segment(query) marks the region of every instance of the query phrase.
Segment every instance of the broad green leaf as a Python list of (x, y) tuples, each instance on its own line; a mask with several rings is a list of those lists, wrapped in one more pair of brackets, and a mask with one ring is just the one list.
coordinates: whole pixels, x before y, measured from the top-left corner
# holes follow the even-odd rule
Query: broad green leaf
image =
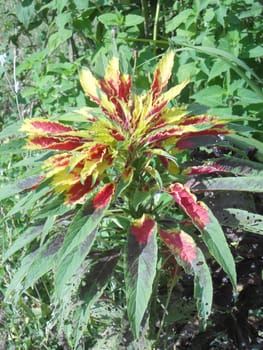
[(105, 25), (110, 26), (115, 25), (119, 26), (122, 25), (124, 19), (122, 15), (118, 12), (119, 13), (106, 13), (99, 16), (98, 15), (98, 20)]
[(192, 237), (182, 230), (170, 230), (168, 231), (160, 230), (160, 235), (179, 264), (185, 269), (186, 273), (194, 273), (194, 282), (195, 288), (194, 293), (197, 303), (198, 314), (204, 327), (211, 312), (213, 291), (211, 275), (203, 254), (201, 250), (196, 245)]
[(263, 176), (243, 176), (241, 177), (227, 177), (208, 179), (203, 180), (199, 179), (195, 182), (191, 184), (191, 192), (220, 191), (241, 191), (248, 192), (263, 193)]
[(229, 69), (229, 65), (225, 62), (221, 60), (216, 60), (213, 65), (210, 72), (209, 76), (209, 80), (211, 80), (216, 77), (221, 75), (221, 74), (225, 72)]
[(74, 329), (74, 349), (77, 349), (80, 339), (84, 332), (89, 321), (89, 317), (91, 308), (97, 301), (102, 294), (111, 276), (115, 269), (120, 254), (118, 251), (112, 250), (106, 255), (97, 258), (95, 263), (91, 268), (89, 273), (85, 277), (85, 285), (81, 287), (79, 291), (80, 299), (82, 302), (80, 306), (76, 311), (74, 315), (74, 319), (76, 323)]
[(191, 219), (195, 225), (202, 234), (202, 238), (207, 246), (210, 253), (224, 270), (228, 275), (234, 287), (236, 286), (236, 273), (234, 260), (223, 231), (219, 223), (209, 208), (202, 202), (197, 201), (196, 197), (192, 194), (188, 188), (179, 183), (175, 183), (169, 187), (169, 192), (180, 206)]
[[(151, 223), (150, 227), (145, 227), (146, 218), (141, 222), (137, 228), (137, 224), (133, 224), (128, 235), (127, 252), (125, 262), (125, 281), (126, 289), (127, 307), (128, 315), (133, 333), (135, 338), (139, 337), (140, 326), (148, 304), (152, 291), (152, 286), (156, 272), (157, 258), (156, 224), (148, 217), (150, 223)], [(138, 232), (133, 230), (141, 231), (142, 236), (139, 236)]]
[(234, 227), (238, 227), (249, 232), (252, 232), (258, 234), (263, 234), (263, 216), (255, 213), (247, 212), (249, 211), (233, 208), (226, 208), (228, 209), (224, 209), (222, 223), (224, 225)]
[(263, 98), (259, 96), (258, 95), (258, 94), (253, 91), (249, 90), (251, 89), (242, 88), (237, 90), (237, 94), (240, 99), (240, 105), (241, 103), (243, 107), (244, 106), (252, 104), (263, 104)]
[(254, 47), (255, 48), (249, 50), (249, 57), (251, 58), (262, 57), (263, 55), (263, 47), (261, 46), (258, 46)]
[(66, 256), (60, 261), (56, 268), (55, 275), (55, 291), (56, 295), (60, 298), (62, 297), (67, 284), (70, 280), (71, 277), (75, 274), (89, 252), (92, 246), (98, 229), (94, 229), (87, 237), (82, 243), (77, 246)]
[(25, 27), (27, 30), (29, 27), (29, 25), (32, 18), (35, 14), (34, 2), (29, 1), (20, 1), (16, 6), (16, 15), (18, 19)]
[(138, 15), (132, 14), (127, 14), (129, 15), (125, 16), (125, 21), (124, 26), (127, 27), (134, 26), (140, 24), (144, 22), (144, 17)]
[(214, 85), (205, 88), (202, 90), (198, 92), (191, 96), (198, 102), (198, 103), (210, 106), (219, 106), (223, 104), (223, 97), (225, 94), (225, 90), (221, 87), (218, 85)]
[(44, 226), (42, 223), (41, 225), (35, 226), (30, 227), (25, 230), (23, 234), (20, 234), (16, 241), (15, 241), (12, 245), (4, 254), (3, 258), (3, 262), (5, 261), (16, 252), (20, 249), (24, 247), (33, 240), (40, 235)]
[(166, 33), (172, 32), (173, 31), (183, 23), (185, 24), (185, 23), (189, 22), (189, 18), (190, 16), (193, 17), (192, 20), (193, 22), (194, 16), (194, 11), (191, 9), (187, 9), (180, 12), (180, 13), (166, 23)]
[(50, 38), (49, 36), (48, 45), (49, 53), (51, 53), (72, 36), (72, 30), (63, 28), (61, 28), (58, 32), (51, 34)]

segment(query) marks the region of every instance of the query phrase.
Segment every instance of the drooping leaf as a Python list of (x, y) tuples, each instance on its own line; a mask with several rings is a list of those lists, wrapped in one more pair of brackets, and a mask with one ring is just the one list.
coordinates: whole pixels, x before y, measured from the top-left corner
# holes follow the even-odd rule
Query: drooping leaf
[(60, 262), (56, 268), (55, 275), (55, 291), (56, 295), (60, 298), (62, 297), (67, 284), (70, 280), (71, 277), (75, 274), (89, 252), (91, 248), (97, 233), (97, 229), (95, 229), (87, 235), (86, 239), (77, 246), (66, 255), (64, 259), (60, 260)]
[(202, 322), (204, 327), (211, 312), (213, 291), (211, 275), (203, 254), (201, 250), (196, 245), (192, 237), (183, 231), (181, 230), (170, 230), (168, 231), (160, 230), (160, 235), (165, 243), (180, 265), (182, 265), (186, 272), (194, 273), (194, 295), (196, 299), (198, 314)]
[(137, 338), (139, 334), (140, 326), (148, 304), (151, 295), (153, 282), (156, 272), (157, 254), (156, 224), (150, 216), (143, 215), (142, 218), (134, 222), (128, 235), (127, 251), (125, 263), (125, 279), (126, 289), (127, 307), (128, 315), (133, 333), (135, 338)]
[(35, 259), (31, 265), (29, 271), (27, 272), (25, 280), (22, 291), (24, 291), (34, 284), (37, 280), (50, 270), (56, 266), (57, 255), (62, 244), (64, 239), (64, 235), (63, 234), (59, 235), (54, 236), (56, 237), (51, 237), (47, 242), (40, 247), (37, 254)]
[(74, 349), (77, 349), (80, 340), (85, 330), (87, 324), (89, 320), (89, 315), (92, 307), (96, 302), (102, 294), (114, 270), (119, 258), (120, 252), (115, 250), (113, 250), (108, 252), (106, 256), (97, 257), (95, 264), (91, 268), (89, 273), (85, 277), (85, 285), (81, 287), (79, 291), (80, 299), (82, 302), (79, 308), (77, 308), (74, 318), (76, 322), (74, 329)]
[(223, 216), (222, 220), (222, 224), (227, 226), (234, 227), (238, 227), (246, 231), (255, 233), (259, 234), (263, 234), (263, 216), (259, 214), (248, 212), (247, 210), (243, 210), (234, 208), (226, 208), (228, 209), (224, 209), (222, 216)]
[(209, 191), (239, 191), (250, 192), (263, 193), (263, 176), (243, 176), (241, 177), (225, 177), (209, 179), (205, 179), (201, 180), (199, 179), (191, 184), (191, 191), (195, 193)]
[(223, 231), (219, 223), (211, 211), (203, 202), (197, 201), (196, 197), (190, 192), (190, 190), (179, 183), (176, 183), (170, 186), (169, 192), (180, 206), (191, 219), (196, 227), (197, 227), (202, 234), (202, 238), (207, 246), (211, 255), (212, 255), (228, 275), (234, 287), (236, 286), (236, 273), (234, 260)]
[(33, 240), (40, 235), (44, 226), (44, 224), (40, 224), (42, 225), (32, 226), (30, 227), (25, 230), (23, 234), (21, 234), (8, 250), (4, 253), (3, 260), (4, 261), (5, 261), (16, 252), (20, 249), (24, 247)]
[(183, 172), (184, 175), (191, 175), (208, 174), (216, 172), (231, 173), (235, 175), (250, 176), (255, 176), (263, 174), (263, 164), (258, 163), (247, 160), (246, 160), (233, 157), (229, 158), (219, 158), (206, 162), (202, 165), (198, 166), (193, 166), (185, 169)]
[(32, 285), (42, 276), (46, 273), (55, 265), (56, 261), (56, 255), (63, 241), (63, 235), (58, 235), (51, 238), (43, 245), (38, 249), (28, 255), (23, 259), (20, 267), (13, 277), (11, 282), (6, 291), (5, 296), (6, 299), (10, 298), (10, 296), (13, 292), (16, 298), (27, 289)]
[(12, 196), (32, 187), (38, 184), (39, 178), (39, 176), (35, 176), (28, 178), (21, 180), (21, 179), (18, 181), (14, 183), (3, 186), (5, 187), (0, 188), (0, 200), (2, 200)]
[(74, 218), (69, 228), (60, 253), (59, 264), (66, 256), (71, 253), (74, 248), (78, 246), (87, 239), (88, 236), (90, 235), (100, 222), (104, 215), (107, 209), (111, 199), (114, 193), (114, 186), (111, 184), (107, 184), (97, 193), (92, 202), (87, 202), (87, 204), (83, 205)]

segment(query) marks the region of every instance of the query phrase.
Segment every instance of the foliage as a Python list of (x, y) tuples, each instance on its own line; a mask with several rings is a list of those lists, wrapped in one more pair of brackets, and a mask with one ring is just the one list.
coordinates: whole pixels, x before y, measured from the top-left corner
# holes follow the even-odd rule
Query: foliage
[[(0, 273), (2, 277), (1, 292), (6, 297), (2, 308), (8, 320), (19, 313), (23, 327), (10, 323), (7, 340), (18, 348), (20, 337), (25, 334), (23, 348), (101, 348), (134, 347), (143, 348), (168, 347), (169, 339), (176, 339), (165, 331), (174, 323), (183, 324), (197, 314), (200, 331), (213, 323), (210, 317), (213, 295), (212, 276), (219, 265), (236, 289), (236, 268), (242, 255), (237, 248), (239, 238), (226, 237), (221, 226), (261, 234), (262, 208), (254, 203), (262, 194), (262, 94), (259, 64), (262, 60), (261, 3), (256, 1), (193, 1), (175, 2), (172, 8), (168, 2), (128, 1), (52, 1), (26, 1), (10, 4), (0, 3), (5, 21), (1, 45), (2, 105), (1, 161), (3, 180), (0, 196), (2, 201), (3, 227), (0, 234), (5, 265)], [(173, 292), (179, 293), (187, 274), (194, 275), (194, 296), (197, 302), (184, 305), (180, 297), (173, 301)], [(220, 192), (225, 191), (234, 198), (241, 189), (248, 197), (248, 207), (220, 199)], [(184, 311), (173, 314), (169, 300)], [(109, 331), (106, 344), (98, 335)], [(81, 89), (76, 76), (81, 68), (80, 81), (88, 100)], [(130, 324), (122, 323), (127, 311)], [(166, 305), (162, 317), (160, 304)], [(9, 300), (16, 300), (17, 306), (11, 304)]]

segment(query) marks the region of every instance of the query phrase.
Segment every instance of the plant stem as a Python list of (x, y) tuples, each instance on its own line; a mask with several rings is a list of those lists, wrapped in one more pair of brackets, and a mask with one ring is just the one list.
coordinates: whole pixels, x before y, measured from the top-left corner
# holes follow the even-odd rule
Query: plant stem
[(156, 9), (154, 22), (153, 35), (153, 41), (156, 41), (157, 40), (158, 24), (159, 19), (160, 7), (160, 0), (157, 0)]
[(146, 39), (148, 37), (149, 29), (148, 30), (149, 26), (148, 19), (149, 18), (148, 5), (147, 0), (141, 0), (142, 13), (144, 17), (144, 34)]

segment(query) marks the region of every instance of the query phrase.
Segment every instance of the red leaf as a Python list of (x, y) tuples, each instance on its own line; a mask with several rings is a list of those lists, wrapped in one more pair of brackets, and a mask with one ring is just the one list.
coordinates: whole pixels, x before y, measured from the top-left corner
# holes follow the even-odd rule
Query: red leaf
[(37, 137), (30, 138), (29, 141), (30, 143), (43, 149), (65, 150), (71, 150), (76, 148), (82, 145), (83, 143), (80, 138), (76, 137), (67, 137), (67, 139), (63, 139), (58, 137), (40, 136), (37, 136)]
[(32, 119), (31, 124), (36, 130), (37, 131), (47, 133), (59, 133), (71, 131), (73, 130), (71, 127), (60, 124), (60, 123), (47, 120), (33, 120)]
[(203, 229), (210, 220), (209, 216), (209, 212), (203, 204), (203, 203), (197, 201), (195, 195), (194, 195), (185, 187), (181, 184), (180, 183), (176, 183), (172, 185), (171, 185), (169, 189), (169, 193), (172, 195), (175, 200), (182, 208), (186, 213), (193, 221), (197, 226)]
[(138, 243), (141, 244), (147, 244), (148, 241), (151, 236), (154, 232), (155, 225), (155, 221), (149, 216), (144, 214), (143, 215), (140, 219), (134, 221), (133, 225), (131, 227), (131, 233), (135, 236)]
[(108, 183), (96, 194), (93, 200), (93, 204), (96, 209), (102, 209), (107, 206), (113, 195), (115, 191), (115, 185), (112, 183)]
[(186, 169), (183, 171), (183, 175), (194, 175), (209, 174), (217, 172), (226, 172), (226, 171), (223, 166), (219, 166), (221, 165), (215, 163), (211, 163), (211, 165), (195, 166), (190, 167)]
[(84, 184), (83, 184), (80, 182), (78, 182), (71, 187), (70, 188), (65, 194), (66, 196), (66, 203), (68, 204), (72, 204), (79, 203), (84, 199), (85, 195), (92, 191), (98, 184), (98, 182), (97, 182), (94, 184), (92, 184), (92, 176), (90, 176), (86, 178)]
[(191, 236), (187, 234), (183, 231), (179, 230), (168, 231), (160, 230), (160, 233), (159, 231), (161, 237), (164, 241), (171, 251), (173, 253), (176, 255), (184, 262), (191, 265), (194, 260), (196, 259), (197, 255), (197, 251), (195, 243)]

